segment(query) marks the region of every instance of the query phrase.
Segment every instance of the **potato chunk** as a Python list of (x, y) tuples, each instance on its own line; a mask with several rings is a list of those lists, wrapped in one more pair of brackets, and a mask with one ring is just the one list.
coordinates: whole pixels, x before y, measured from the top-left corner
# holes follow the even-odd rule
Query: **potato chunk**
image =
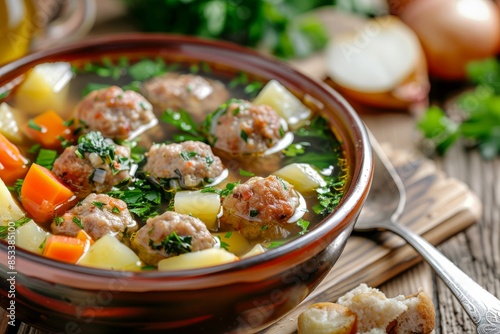
[(311, 115), (311, 110), (304, 105), (301, 101), (279, 82), (275, 80), (271, 80), (266, 85), (259, 93), (253, 101), (254, 104), (259, 105), (268, 105), (274, 109), (288, 124), (291, 130), (295, 130), (304, 125)]
[(223, 232), (213, 233), (214, 236), (218, 237), (221, 243), (224, 247), (226, 249), (230, 252), (235, 254), (239, 256), (243, 254), (249, 250), (251, 246), (247, 239), (238, 231), (232, 231), (228, 232)]
[(25, 79), (18, 88), (15, 98), (16, 107), (33, 116), (48, 110), (54, 110), (60, 114), (65, 112), (65, 106), (69, 90), (69, 82), (73, 75), (70, 64), (65, 62), (57, 62), (55, 63), (45, 63), (35, 66), (27, 75)]
[(238, 257), (235, 255), (221, 248), (209, 248), (200, 251), (182, 254), (164, 259), (158, 262), (158, 271), (168, 271), (175, 270), (192, 269), (213, 266), (238, 261)]
[(286, 181), (293, 185), (296, 190), (305, 195), (314, 192), (318, 188), (324, 186), (326, 183), (320, 173), (312, 166), (306, 163), (293, 163), (286, 166), (273, 173), (275, 175), (280, 177)]
[(43, 250), (43, 245), (45, 241), (50, 234), (39, 226), (32, 220), (16, 229), (16, 246), (18, 247), (35, 253), (42, 254)]
[(97, 268), (119, 270), (128, 270), (137, 271), (141, 270), (142, 263), (139, 258), (131, 249), (114, 237), (110, 235), (104, 235), (94, 243), (78, 262), (77, 264)]
[(6, 226), (9, 222), (13, 222), (25, 216), (24, 212), (21, 209), (17, 203), (12, 196), (10, 192), (4, 182), (0, 178), (0, 226)]
[(199, 191), (179, 191), (175, 194), (174, 203), (174, 210), (179, 213), (191, 215), (203, 221), (209, 230), (216, 230), (217, 226), (217, 216), (220, 210), (221, 203), (220, 202), (220, 195), (213, 193), (203, 193)]

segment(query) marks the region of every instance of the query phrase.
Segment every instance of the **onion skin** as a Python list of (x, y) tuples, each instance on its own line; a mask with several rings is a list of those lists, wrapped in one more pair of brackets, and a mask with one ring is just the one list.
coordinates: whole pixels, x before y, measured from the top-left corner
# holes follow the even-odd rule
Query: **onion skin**
[(409, 27), (413, 29), (419, 38), (427, 58), (430, 77), (448, 80), (463, 80), (466, 76), (466, 64), (471, 61), (495, 56), (500, 48), (500, 10), (492, 1), (486, 0), (412, 0), (397, 8), (398, 15)]

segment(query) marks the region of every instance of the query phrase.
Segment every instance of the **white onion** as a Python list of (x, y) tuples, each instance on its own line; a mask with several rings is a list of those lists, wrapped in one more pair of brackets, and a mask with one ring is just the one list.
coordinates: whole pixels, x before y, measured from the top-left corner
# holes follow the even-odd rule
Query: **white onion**
[(94, 182), (101, 184), (105, 182), (107, 172), (106, 171), (106, 170), (98, 168), (98, 169), (95, 170), (92, 180)]

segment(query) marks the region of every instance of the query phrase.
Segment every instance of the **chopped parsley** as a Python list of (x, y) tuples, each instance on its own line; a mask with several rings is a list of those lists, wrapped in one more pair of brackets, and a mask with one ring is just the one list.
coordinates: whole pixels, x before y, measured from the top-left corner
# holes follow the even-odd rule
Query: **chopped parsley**
[(213, 187), (207, 187), (202, 189), (201, 192), (204, 193), (214, 193), (218, 194), (223, 198), (227, 197), (229, 195), (233, 192), (234, 188), (238, 186), (240, 183), (240, 181), (239, 181), (232, 183), (228, 183), (226, 184), (224, 189), (220, 189)]
[[(220, 248), (224, 249), (228, 251), (229, 251), (229, 249), (230, 245), (227, 243), (223, 241), (221, 237), (217, 235), (216, 237), (218, 238), (220, 244)], [(225, 239), (229, 238), (230, 236), (228, 238), (227, 233), (224, 237)]]
[(116, 214), (120, 214), (121, 211), (120, 210), (118, 207), (114, 206), (111, 211), (112, 213)]
[(98, 208), (102, 210), (103, 210), (103, 208), (105, 204), (105, 203), (97, 201), (93, 201), (92, 204)]
[(248, 171), (241, 169), (239, 169), (239, 174), (242, 176), (246, 176), (251, 177), (255, 175), (253, 172)]
[(8, 187), (9, 191), (11, 191), (16, 192), (20, 197), (21, 193), (21, 189), (23, 185), (24, 181), (24, 179), (17, 179), (14, 184), (15, 185), (11, 186)]
[(146, 219), (157, 215), (162, 201), (162, 192), (154, 187), (147, 181), (141, 178), (137, 178), (130, 184), (125, 185), (121, 187), (114, 187), (111, 192), (106, 193), (112, 197), (117, 198), (125, 202), (130, 212), (140, 218)]
[(36, 131), (43, 132), (43, 128), (39, 125), (32, 119), (31, 118), (28, 122), (28, 127)]
[(310, 224), (310, 222), (303, 219), (299, 219), (296, 223), (296, 225), (303, 229), (301, 230), (303, 231), (299, 232), (300, 235), (304, 235), (308, 230), (307, 230)]
[(57, 151), (53, 150), (43, 149), (43, 148), (39, 150), (35, 163), (37, 164), (47, 168), (47, 169), (51, 170), (54, 162), (56, 160), (58, 153)]
[(313, 207), (313, 211), (317, 214), (324, 216), (332, 212), (339, 203), (343, 196), (346, 183), (347, 175), (346, 171), (348, 167), (346, 165), (346, 161), (343, 159), (339, 159), (340, 168), (342, 169), (342, 173), (335, 177), (325, 177), (326, 185), (317, 189), (316, 191), (317, 193), (318, 203)]
[(104, 160), (109, 162), (114, 160), (115, 154), (115, 144), (110, 140), (105, 139), (100, 132), (95, 131), (91, 131), (86, 134), (79, 137), (78, 142), (77, 149), (75, 153), (78, 157), (83, 158), (85, 153), (95, 153), (99, 156)]
[(172, 109), (168, 109), (162, 113), (161, 117), (162, 121), (175, 127), (183, 133), (174, 135), (174, 139), (176, 142), (180, 142), (188, 140), (192, 140), (204, 142), (206, 143), (207, 141), (206, 137), (203, 132), (200, 128), (194, 121), (189, 113), (183, 110), (176, 111)]
[(192, 248), (191, 242), (192, 240), (192, 236), (179, 236), (174, 230), (170, 235), (166, 236), (161, 242), (160, 244), (154, 244), (154, 242), (151, 238), (149, 241), (149, 246), (154, 250), (164, 250), (167, 254), (174, 255), (178, 255), (191, 252)]
[(243, 141), (247, 142), (248, 140), (248, 134), (243, 130), (241, 130), (240, 135), (240, 136), (243, 140)]
[(56, 226), (60, 226), (64, 221), (63, 217), (59, 216), (58, 216), (53, 219), (55, 220), (53, 220), (56, 225)]
[(81, 219), (77, 218), (79, 217), (74, 216), (72, 219), (72, 220), (79, 228), (84, 229)]
[(186, 161), (188, 161), (192, 158), (198, 156), (198, 153), (193, 151), (188, 152), (184, 151), (180, 153), (181, 158)]
[(24, 225), (30, 221), (32, 219), (27, 217), (23, 217), (12, 223), (6, 226), (0, 226), (0, 238), (2, 239), (6, 239), (8, 236), (9, 232), (9, 228), (13, 226), (16, 229)]

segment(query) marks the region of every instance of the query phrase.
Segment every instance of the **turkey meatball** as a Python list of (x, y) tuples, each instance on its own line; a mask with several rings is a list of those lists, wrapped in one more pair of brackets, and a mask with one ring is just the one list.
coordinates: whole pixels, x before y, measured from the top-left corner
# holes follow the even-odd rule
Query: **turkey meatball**
[(265, 178), (259, 177), (253, 177), (243, 184), (236, 186), (231, 194), (224, 198), (222, 205), (223, 209), (223, 214), (220, 218), (220, 226), (222, 230), (235, 230), (240, 231), (247, 239), (268, 239), (283, 238), (292, 232), (296, 232), (297, 228), (296, 224), (291, 224), (299, 219), (306, 211), (303, 205), (301, 196), (295, 191), (293, 186), (284, 180), (276, 176), (272, 175)]
[[(101, 156), (95, 152), (85, 151), (85, 147), (73, 146), (67, 147), (59, 157), (55, 160), (52, 170), (75, 194), (79, 198), (84, 198), (91, 193), (100, 193), (109, 191), (114, 186), (130, 179), (129, 171), (131, 166), (130, 153), (130, 149), (124, 146), (114, 145), (111, 141), (106, 144), (109, 151)], [(96, 138), (104, 139), (96, 134)], [(93, 132), (88, 135), (93, 135)]]
[(121, 200), (113, 198), (104, 194), (90, 194), (82, 201), (77, 205), (65, 213), (60, 217), (55, 218), (51, 225), (51, 229), (54, 234), (60, 234), (75, 237), (81, 229), (85, 230), (94, 240), (96, 240), (107, 234), (113, 235), (121, 241), (128, 240), (129, 235), (137, 230), (137, 225), (130, 213), (125, 202)]
[(212, 142), (214, 142), (214, 147), (223, 151), (236, 154), (263, 153), (270, 148), (277, 144), (284, 135), (285, 131), (286, 125), (276, 112), (270, 106), (264, 105), (255, 105), (245, 100), (232, 99), (226, 104), (222, 106), (214, 115), (211, 128)]
[(157, 108), (163, 111), (170, 108), (174, 110), (184, 110), (188, 112), (198, 120), (204, 119), (205, 115), (217, 109), (219, 105), (225, 102), (229, 97), (229, 93), (225, 87), (221, 82), (212, 80), (193, 74), (183, 74), (171, 72), (164, 75), (153, 78), (144, 83), (142, 88), (142, 92), (147, 99)]
[(193, 252), (213, 247), (216, 243), (215, 239), (210, 233), (203, 222), (197, 218), (191, 216), (170, 211), (167, 211), (163, 214), (147, 220), (146, 225), (139, 229), (133, 238), (131, 244), (133, 248), (144, 262), (151, 265), (156, 265), (162, 259), (188, 252)]
[(124, 91), (119, 87), (115, 86), (109, 87), (91, 92), (81, 101), (77, 107), (75, 117), (83, 126), (86, 131), (99, 131), (105, 136), (117, 140), (131, 139), (147, 129), (157, 124), (157, 119), (153, 112), (153, 106), (140, 94), (130, 90)]
[[(192, 141), (186, 141), (186, 142), (170, 144), (154, 144), (146, 154), (147, 158), (147, 162), (142, 169), (156, 180), (169, 179), (179, 183), (181, 188), (191, 189), (212, 182), (216, 178), (220, 176), (225, 169), (220, 158), (214, 155), (209, 145), (202, 142)], [(168, 184), (175, 187), (178, 184)]]

